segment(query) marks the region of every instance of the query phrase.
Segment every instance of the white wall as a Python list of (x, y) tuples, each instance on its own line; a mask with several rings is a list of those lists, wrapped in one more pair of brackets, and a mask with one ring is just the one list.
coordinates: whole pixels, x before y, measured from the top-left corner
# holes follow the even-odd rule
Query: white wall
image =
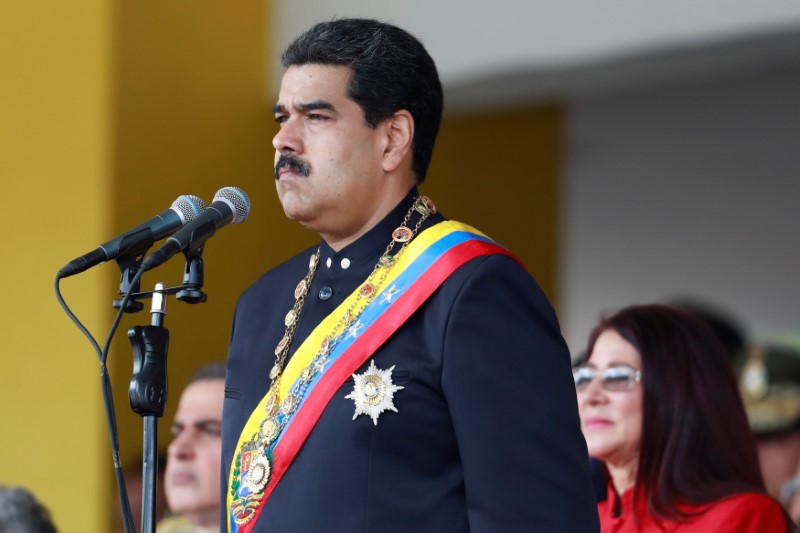
[[(270, 33), (276, 49), (281, 49), (300, 33), (315, 23), (336, 16), (364, 16), (381, 18), (404, 27), (423, 40), (437, 62), (445, 85), (457, 85), (487, 73), (544, 69), (600, 61), (640, 51), (713, 41), (800, 24), (800, 3), (796, 0), (647, 0), (605, 0), (601, 2), (581, 0), (495, 0), (491, 2), (472, 0), (275, 0), (276, 18)], [(280, 76), (276, 73), (272, 81), (277, 85)]]
[(569, 106), (567, 172), (564, 194), (560, 318), (572, 351), (580, 349), (601, 311), (634, 303), (694, 296), (722, 307), (741, 319), (755, 341), (789, 330), (800, 330), (800, 62), (791, 67), (762, 70), (712, 82), (692, 83), (573, 101)]
[[(485, 108), (553, 98), (565, 101), (569, 113), (564, 200), (559, 311), (566, 338), (576, 352), (601, 311), (633, 303), (690, 296), (706, 300), (737, 314), (755, 340), (800, 327), (800, 155), (800, 0), (657, 0), (555, 1), (533, 0), (398, 0), (277, 1), (271, 43), (278, 49), (316, 22), (336, 16), (370, 16), (397, 23), (423, 40), (440, 67), (448, 110)], [(273, 92), (280, 81), (280, 68), (273, 73)]]

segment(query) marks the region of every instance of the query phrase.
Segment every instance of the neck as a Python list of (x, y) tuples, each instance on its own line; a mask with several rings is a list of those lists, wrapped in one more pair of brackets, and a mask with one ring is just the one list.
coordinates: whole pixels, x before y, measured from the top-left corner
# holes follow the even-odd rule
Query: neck
[(185, 518), (192, 524), (194, 533), (218, 533), (219, 529), (219, 512), (217, 508), (215, 508), (203, 513), (184, 514)]
[(627, 461), (616, 463), (607, 462), (606, 465), (615, 490), (620, 495), (635, 483), (638, 463), (638, 456)]
[(411, 183), (408, 187), (397, 187), (388, 194), (383, 195), (382, 199), (366, 220), (358, 228), (344, 232), (319, 232), (322, 239), (336, 252), (341, 250), (361, 237), (372, 229), (388, 215), (409, 193), (415, 184)]

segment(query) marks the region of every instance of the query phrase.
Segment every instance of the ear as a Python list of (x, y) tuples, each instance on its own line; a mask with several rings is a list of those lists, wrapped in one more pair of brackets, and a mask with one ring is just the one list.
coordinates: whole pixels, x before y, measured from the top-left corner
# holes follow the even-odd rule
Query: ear
[(385, 172), (394, 172), (407, 158), (410, 161), (414, 135), (414, 119), (410, 112), (406, 110), (399, 110), (392, 115), (387, 121), (386, 126), (386, 141), (383, 154), (382, 167)]

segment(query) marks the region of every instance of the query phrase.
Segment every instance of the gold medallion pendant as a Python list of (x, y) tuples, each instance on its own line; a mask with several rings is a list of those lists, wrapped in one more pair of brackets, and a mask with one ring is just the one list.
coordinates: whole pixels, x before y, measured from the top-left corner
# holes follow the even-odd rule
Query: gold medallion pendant
[(355, 405), (354, 421), (360, 414), (365, 414), (371, 417), (376, 426), (380, 414), (389, 410), (399, 412), (393, 403), (394, 393), (404, 388), (393, 384), (392, 375), (395, 365), (385, 370), (378, 369), (372, 359), (369, 367), (361, 374), (352, 374), (355, 382), (353, 391), (345, 397), (354, 401)]
[(263, 452), (257, 454), (250, 464), (248, 469), (244, 474), (242, 478), (242, 483), (253, 493), (261, 493), (268, 483), (271, 471), (270, 461)]

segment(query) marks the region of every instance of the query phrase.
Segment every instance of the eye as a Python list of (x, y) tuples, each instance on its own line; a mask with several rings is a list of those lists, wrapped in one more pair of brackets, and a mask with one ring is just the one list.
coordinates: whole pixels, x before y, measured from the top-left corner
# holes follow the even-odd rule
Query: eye
[(628, 367), (622, 366), (620, 367), (611, 367), (605, 370), (602, 377), (604, 385), (609, 389), (616, 390), (627, 388), (635, 381), (635, 369)]
[(576, 389), (581, 390), (585, 389), (594, 378), (595, 372), (592, 368), (582, 367), (573, 370), (573, 376)]
[(286, 115), (276, 115), (275, 120), (276, 123), (280, 125), (281, 125), (286, 122), (287, 119), (288, 121), (288, 116)]
[(311, 113), (307, 115), (310, 120), (319, 121), (326, 120), (330, 117), (316, 113)]
[(211, 421), (210, 422), (204, 423), (199, 426), (200, 429), (205, 435), (213, 437), (221, 437), (221, 422)]

